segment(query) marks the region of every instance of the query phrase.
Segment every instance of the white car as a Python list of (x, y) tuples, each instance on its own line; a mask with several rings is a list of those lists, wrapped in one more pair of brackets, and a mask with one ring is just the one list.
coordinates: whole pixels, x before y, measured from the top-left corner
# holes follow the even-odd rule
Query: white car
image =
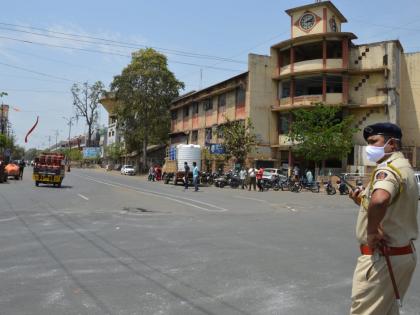
[(123, 167), (121, 169), (121, 174), (124, 175), (135, 175), (136, 172), (135, 171), (134, 166), (130, 165), (123, 165)]
[(281, 169), (271, 168), (265, 168), (263, 174), (263, 179), (273, 180), (273, 175), (275, 176), (279, 176), (279, 177), (281, 181), (286, 179), (287, 178), (283, 173)]

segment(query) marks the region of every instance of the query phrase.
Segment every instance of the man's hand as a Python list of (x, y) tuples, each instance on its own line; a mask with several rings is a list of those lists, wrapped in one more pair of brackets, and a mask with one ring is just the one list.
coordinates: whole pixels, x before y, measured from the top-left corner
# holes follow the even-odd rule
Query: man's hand
[(358, 189), (358, 188), (353, 191), (352, 189), (349, 194), (349, 198), (353, 200), (357, 205), (360, 205), (361, 203), (361, 195), (362, 189)]
[(379, 225), (376, 233), (368, 234), (367, 236), (367, 240), (368, 244), (367, 244), (370, 248), (374, 249), (380, 245), (386, 245), (387, 243), (386, 237), (383, 230), (382, 225)]

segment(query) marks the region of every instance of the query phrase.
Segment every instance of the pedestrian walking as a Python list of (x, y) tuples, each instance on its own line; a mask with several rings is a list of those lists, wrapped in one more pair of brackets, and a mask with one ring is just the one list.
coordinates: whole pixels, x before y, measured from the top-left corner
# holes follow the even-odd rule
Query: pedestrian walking
[(24, 160), (20, 160), (19, 163), (19, 176), (22, 181), (23, 178), (24, 169), (26, 166), (26, 164)]
[(249, 185), (248, 190), (251, 191), (251, 187), (253, 187), (253, 190), (256, 191), (256, 171), (254, 167), (250, 167), (248, 171), (249, 181)]
[(195, 192), (199, 191), (198, 185), (199, 179), (199, 172), (196, 162), (193, 162), (193, 178), (194, 190)]
[(148, 174), (148, 181), (154, 181), (155, 179), (154, 180), (154, 175), (155, 171), (153, 166), (150, 166)]
[(190, 168), (187, 162), (184, 162), (184, 188), (187, 189), (188, 189), (189, 185), (189, 174)]
[(264, 169), (263, 168), (259, 168), (256, 174), (257, 185), (258, 187), (259, 192), (263, 192), (263, 187), (262, 182)]
[(247, 173), (244, 167), (242, 167), (239, 173), (240, 181), (242, 190), (243, 188), (244, 190), (247, 185), (246, 182)]
[(366, 148), (367, 159), (377, 164), (369, 183), (365, 189), (356, 189), (350, 193), (350, 197), (360, 207), (356, 227), (356, 236), (360, 246), (361, 255), (358, 259), (353, 278), (351, 314), (392, 315), (399, 314), (399, 305), (406, 293), (414, 272), (417, 258), (413, 242), (418, 236), (417, 211), (419, 194), (412, 167), (401, 151), (401, 142), (402, 134), (401, 130), (397, 125), (389, 123), (378, 123), (364, 128), (363, 135), (368, 144)]

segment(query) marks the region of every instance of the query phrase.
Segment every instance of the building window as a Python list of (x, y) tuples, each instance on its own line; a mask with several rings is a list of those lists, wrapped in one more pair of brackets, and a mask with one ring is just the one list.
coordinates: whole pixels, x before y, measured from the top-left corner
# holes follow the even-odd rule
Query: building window
[(322, 91), (323, 77), (321, 76), (312, 76), (310, 77), (296, 78), (295, 81), (295, 96), (314, 95), (323, 95)]
[(178, 113), (177, 110), (173, 110), (172, 112), (171, 110), (171, 119), (173, 120), (177, 120), (178, 116), (177, 118), (178, 114), (177, 116)]
[(236, 100), (236, 106), (241, 106), (245, 105), (245, 89), (241, 86), (237, 88), (236, 89), (236, 94), (235, 92)]
[(218, 96), (218, 109), (223, 109), (226, 105), (226, 94), (222, 94)]
[(286, 50), (279, 51), (279, 55), (281, 59), (281, 62), (280, 67), (282, 67), (286, 66), (290, 64), (290, 49), (286, 49)]
[(185, 106), (183, 109), (183, 117), (186, 118), (189, 116), (189, 106)]
[(342, 42), (340, 41), (327, 41), (327, 59), (341, 59), (342, 57)]
[(198, 140), (198, 130), (193, 130), (191, 134), (191, 142), (197, 142)]
[(205, 130), (206, 142), (210, 142), (208, 141), (212, 140), (212, 128), (206, 128)]
[(194, 114), (198, 114), (199, 110), (199, 104), (198, 102), (194, 102), (192, 106), (192, 112), (193, 116)]
[(112, 135), (111, 131), (109, 131), (108, 136), (111, 137), (111, 133)]
[(294, 47), (295, 54), (295, 57), (294, 62), (300, 62), (304, 61), (309, 60), (323, 59), (323, 45), (321, 41), (317, 43), (306, 44), (297, 46)]
[(115, 134), (114, 129), (112, 132), (112, 136), (116, 135)]
[(343, 91), (343, 80), (341, 76), (328, 76), (326, 77), (327, 93), (342, 93)]
[(224, 137), (223, 126), (218, 126), (217, 129), (217, 138), (219, 139), (223, 139)]
[(285, 81), (281, 81), (279, 84), (279, 99), (284, 98), (290, 97), (290, 91), (291, 81), (289, 80)]
[(290, 114), (281, 114), (279, 115), (278, 124), (278, 133), (281, 135), (288, 134), (290, 130)]
[(209, 111), (213, 109), (213, 104), (211, 99), (207, 99), (203, 101), (205, 111)]

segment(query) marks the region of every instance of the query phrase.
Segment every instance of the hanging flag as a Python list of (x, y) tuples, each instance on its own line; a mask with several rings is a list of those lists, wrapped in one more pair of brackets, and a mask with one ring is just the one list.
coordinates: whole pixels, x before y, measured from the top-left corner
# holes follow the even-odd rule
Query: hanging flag
[(28, 132), (26, 135), (25, 139), (25, 143), (29, 142), (28, 141), (28, 137), (33, 131), (36, 127), (38, 123), (39, 119), (39, 117), (38, 115), (35, 123), (32, 127)]

